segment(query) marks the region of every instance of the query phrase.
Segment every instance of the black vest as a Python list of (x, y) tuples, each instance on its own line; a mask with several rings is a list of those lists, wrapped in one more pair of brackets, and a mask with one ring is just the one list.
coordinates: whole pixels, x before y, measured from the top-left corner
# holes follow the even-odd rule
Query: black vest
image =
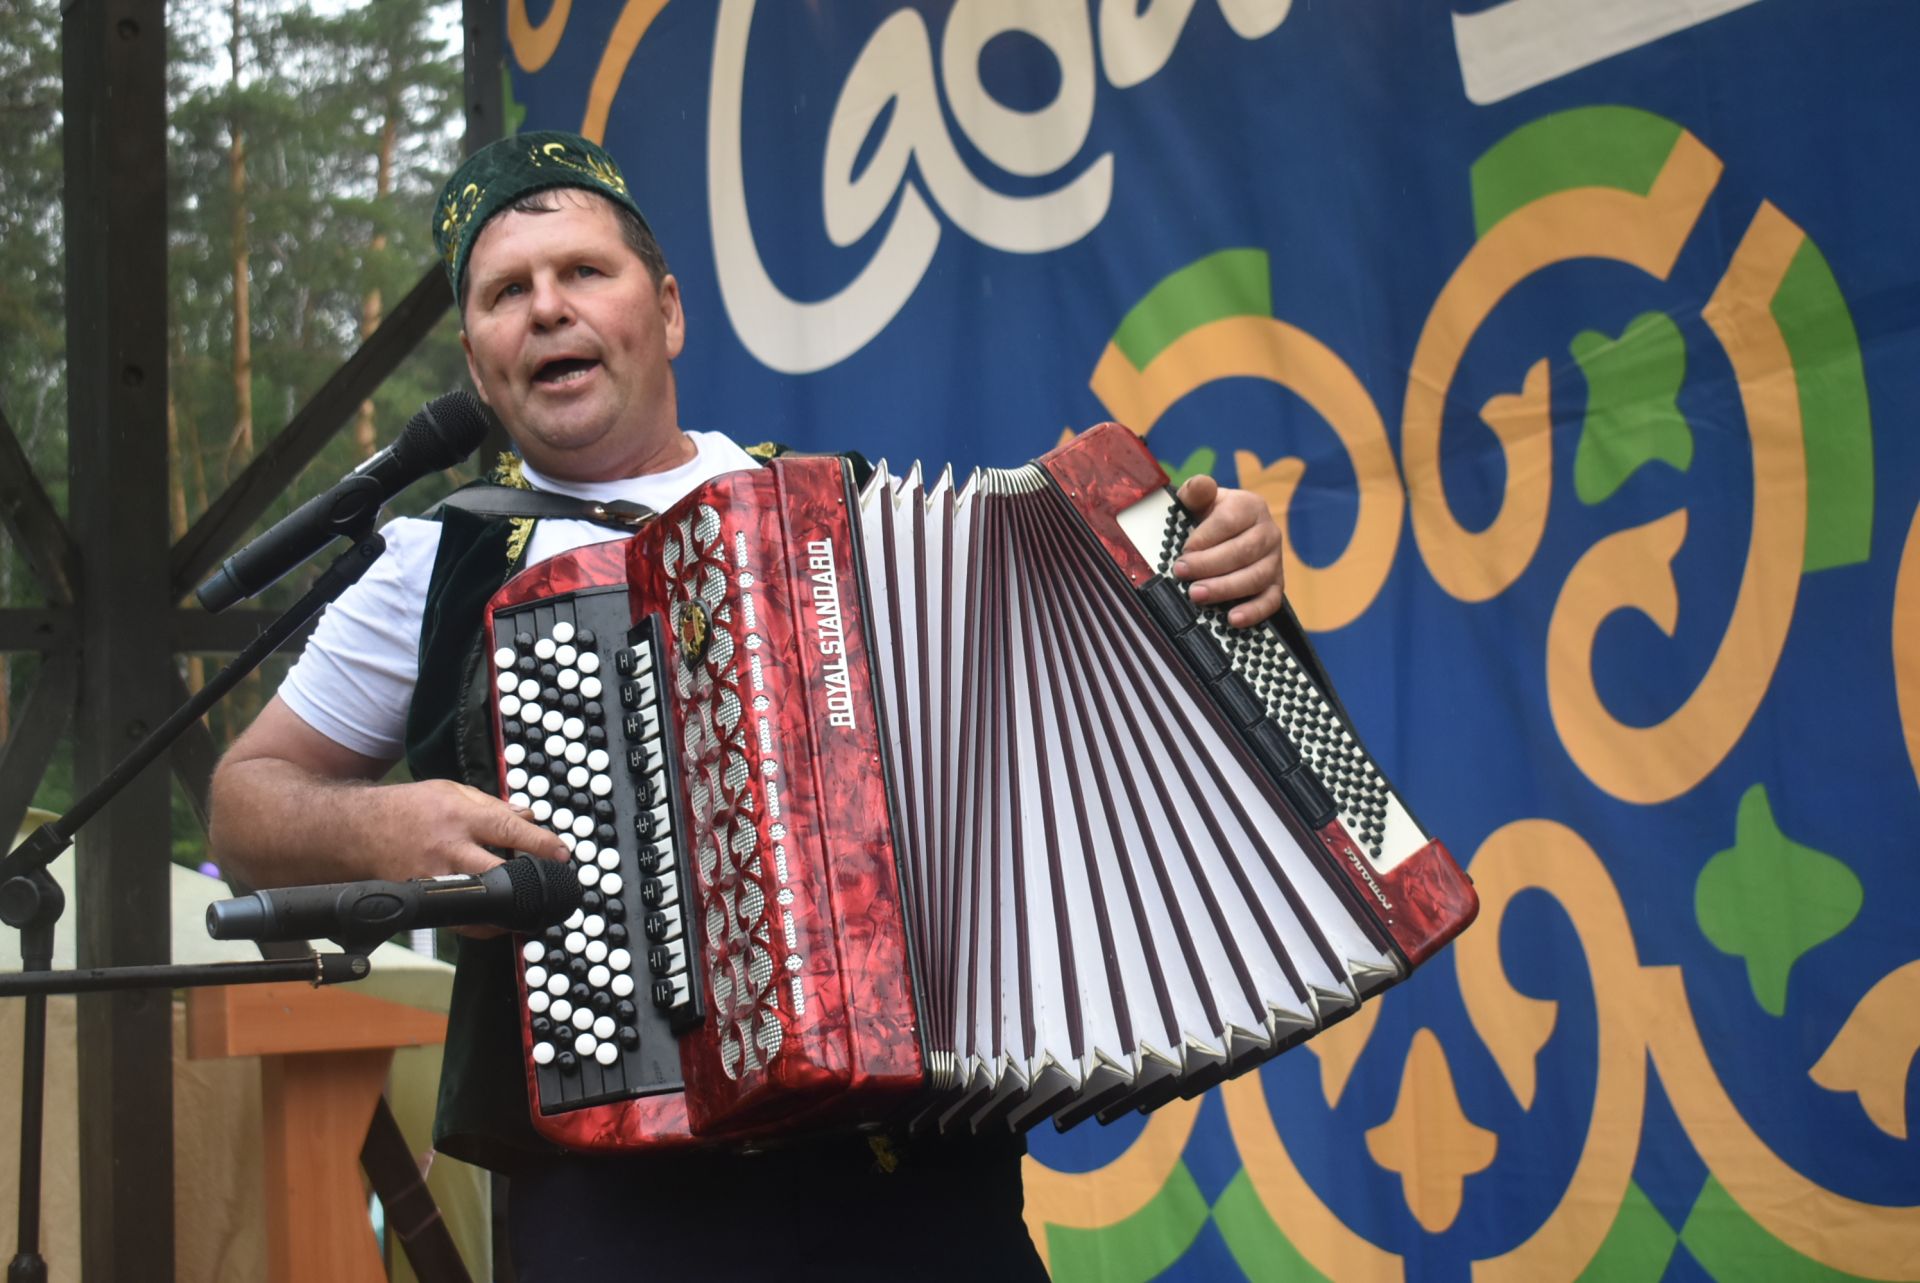
[[(419, 648), (419, 673), (406, 724), (406, 761), (415, 779), (452, 778), (494, 794), (497, 780), (483, 701), (471, 698), (469, 688), (484, 673), (480, 648), (485, 604), (519, 566), (507, 558), (511, 521), (443, 508), (441, 538), (426, 597)], [(556, 1152), (530, 1125), (509, 936), (483, 940), (460, 937), (434, 1131), (434, 1147), (458, 1159), (507, 1172), (532, 1155)]]

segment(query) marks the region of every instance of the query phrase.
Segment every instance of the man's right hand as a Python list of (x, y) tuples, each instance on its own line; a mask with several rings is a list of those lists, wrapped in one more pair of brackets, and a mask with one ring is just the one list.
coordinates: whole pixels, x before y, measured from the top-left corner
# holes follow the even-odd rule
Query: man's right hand
[(375, 867), (388, 870), (368, 875), (396, 880), (445, 873), (480, 874), (500, 862), (498, 850), (524, 851), (537, 857), (565, 861), (570, 855), (558, 836), (494, 796), (455, 781), (435, 780), (357, 788), (355, 800), (365, 807), (363, 850)]
[(401, 880), (447, 873), (480, 874), (500, 862), (493, 850), (520, 850), (541, 858), (565, 861), (570, 856), (559, 838), (494, 796), (449, 780), (377, 785), (392, 764), (348, 750), (310, 727), (275, 696), (223, 759), (213, 778), (210, 844), (214, 859), (258, 888), (367, 879)]

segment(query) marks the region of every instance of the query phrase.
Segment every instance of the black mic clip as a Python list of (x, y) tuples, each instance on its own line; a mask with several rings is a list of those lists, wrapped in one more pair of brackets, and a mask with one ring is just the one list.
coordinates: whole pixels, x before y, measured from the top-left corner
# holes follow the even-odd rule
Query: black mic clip
[(404, 900), (386, 890), (344, 893), (336, 903), (342, 917), (338, 928), (324, 937), (350, 954), (370, 954), (382, 943), (409, 927), (409, 907)]
[(209, 904), (206, 915), (207, 932), (213, 939), (290, 940), (329, 939), (351, 952), (364, 953), (405, 929), (484, 926), (534, 932), (554, 924), (580, 908), (583, 888), (569, 865), (516, 856), (478, 875), (450, 874), (398, 882), (378, 880), (278, 888)]
[[(367, 473), (353, 473), (327, 492), (308, 500), (289, 520), (296, 523), (309, 516), (327, 532), (321, 544), (343, 535), (358, 542), (373, 532), (376, 519), (388, 496), (377, 478)], [(218, 613), (251, 596), (256, 590), (245, 586), (235, 558), (230, 558), (196, 590), (197, 598), (209, 613)]]
[(337, 535), (359, 540), (371, 531), (387, 497), (377, 479), (368, 474), (353, 474), (333, 489), (330, 496), (332, 500), (327, 513), (327, 525)]

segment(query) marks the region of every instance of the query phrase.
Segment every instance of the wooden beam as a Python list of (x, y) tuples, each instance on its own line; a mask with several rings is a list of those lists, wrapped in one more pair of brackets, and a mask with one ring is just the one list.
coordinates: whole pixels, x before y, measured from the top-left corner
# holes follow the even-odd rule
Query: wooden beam
[[(443, 1042), (447, 1016), (339, 988), (283, 983), (192, 990), (187, 999), (187, 1050), (191, 1058), (261, 1057), (262, 1117), (270, 1277), (289, 1283), (375, 1282), (386, 1278), (367, 1223), (359, 1159), (370, 1143), (369, 1120), (379, 1121), (392, 1048)], [(408, 1155), (404, 1160), (416, 1187), (419, 1179)], [(450, 1262), (465, 1275), (455, 1253)]]
[(69, 609), (43, 608), (0, 608), (0, 652), (19, 652), (26, 651), (49, 652), (73, 647), (76, 637), (73, 611)]
[(432, 1045), (445, 1041), (447, 1015), (354, 991), (345, 985), (317, 988), (303, 980), (244, 985), (212, 986), (192, 991), (187, 1002), (187, 1055), (192, 1059), (289, 1055)]
[(74, 600), (74, 561), (72, 547), (63, 522), (36, 476), (32, 466), (4, 414), (0, 410), (0, 523), (15, 539), (49, 601), (58, 606), (71, 605)]
[[(505, 135), (508, 123), (505, 119), (505, 23), (500, 0), (463, 0), (464, 60), (464, 84), (467, 120), (462, 149), (468, 155)], [(489, 427), (480, 447), (483, 476), (492, 461), (511, 449), (510, 442), (498, 420), (490, 416)]]
[[(137, 739), (169, 713), (172, 665), (164, 623), (173, 600), (168, 596), (166, 29), (164, 0), (69, 0), (62, 7), (70, 518), (83, 575), (77, 589), (83, 661), (74, 727), (76, 792), (100, 783)], [(77, 1022), (82, 1241), (86, 1278), (111, 1283), (172, 1283), (174, 1236), (171, 995), (162, 990), (81, 996)], [(167, 963), (170, 955), (170, 786), (164, 771), (140, 774), (76, 836), (77, 961), (81, 968)]]
[(463, 0), (464, 89), (466, 108), (466, 122), (463, 149), (467, 155), (504, 135), (504, 23), (499, 0)]
[[(169, 765), (175, 779), (182, 788), (204, 832), (209, 826), (209, 797), (211, 776), (221, 755), (203, 719), (187, 727), (169, 750)], [(171, 696), (176, 706), (185, 705), (191, 696), (176, 670), (171, 688)]]
[(436, 261), (380, 325), (215, 500), (173, 548), (167, 567), (172, 601), (178, 601), (196, 588), (269, 508), (293, 484), (297, 476), (452, 306), (444, 270)]
[(69, 650), (48, 654), (13, 726), (12, 734), (0, 748), (0, 834), (9, 846), (39, 786), (46, 768), (71, 719), (78, 676), (77, 652)]

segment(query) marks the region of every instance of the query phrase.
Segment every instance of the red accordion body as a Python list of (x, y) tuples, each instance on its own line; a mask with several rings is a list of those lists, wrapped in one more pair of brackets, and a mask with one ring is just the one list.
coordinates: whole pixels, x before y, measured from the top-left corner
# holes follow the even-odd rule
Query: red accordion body
[[(488, 609), (503, 793), (565, 821), (583, 876), (599, 893), (579, 920), (522, 946), (520, 988), (529, 1093), (537, 1129), (563, 1146), (619, 1149), (737, 1140), (846, 1123), (893, 1119), (964, 1097), (961, 1121), (1024, 1124), (1151, 1104), (1252, 1066), (1417, 965), (1472, 920), (1473, 890), (1441, 846), (1413, 829), (1399, 804), (1348, 803), (1316, 782), (1333, 760), (1299, 752), (1215, 709), (1202, 712), (1239, 770), (1262, 779), (1292, 843), (1311, 848), (1318, 879), (1306, 900), (1340, 903), (1353, 922), (1306, 930), (1328, 962), (1349, 963), (1338, 985), (1301, 979), (1283, 958), (1294, 991), (1266, 1001), (1265, 1023), (1224, 1020), (1218, 1047), (1176, 1048), (1177, 1021), (1130, 1062), (1073, 1042), (1045, 1065), (1017, 1065), (1018, 1092), (986, 1049), (966, 1060), (941, 1047), (927, 966), (983, 930), (977, 924), (927, 930), (924, 899), (902, 845), (929, 827), (925, 814), (903, 815), (929, 787), (898, 749), (902, 721), (886, 705), (876, 638), (871, 600), (902, 572), (868, 562), (870, 540), (843, 460), (793, 457), (710, 481), (629, 540), (585, 548), (534, 567), (502, 588)], [(1122, 592), (1158, 593), (1132, 614), (1177, 632), (1166, 654), (1234, 654), (1224, 633), (1208, 652), (1191, 608), (1182, 606), (1126, 521), (1165, 494), (1165, 474), (1133, 435), (1107, 424), (1038, 461)], [(972, 1000), (1019, 980), (994, 957)], [(1069, 922), (1069, 888), (1055, 896), (1060, 941), (1090, 926)], [(603, 663), (588, 664), (579, 636), (593, 636)], [(1145, 987), (1107, 962), (1112, 985)]]

